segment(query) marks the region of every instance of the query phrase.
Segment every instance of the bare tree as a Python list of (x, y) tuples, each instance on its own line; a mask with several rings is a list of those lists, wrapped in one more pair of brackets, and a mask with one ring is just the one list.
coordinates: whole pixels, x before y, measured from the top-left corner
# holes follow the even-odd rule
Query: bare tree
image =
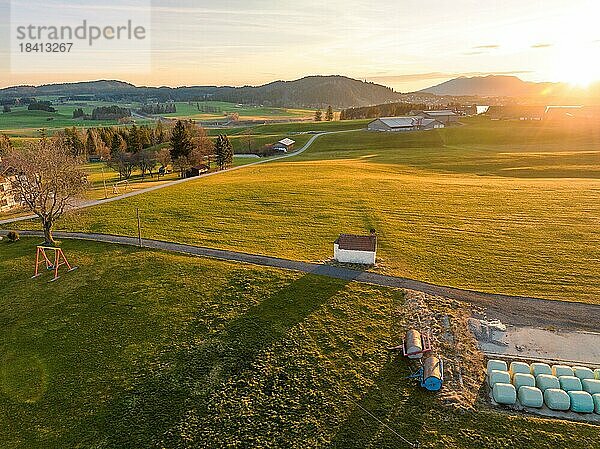
[(10, 139), (5, 135), (4, 134), (0, 134), (0, 157), (8, 153), (13, 147), (13, 146)]
[(67, 209), (75, 205), (76, 199), (84, 192), (88, 185), (87, 175), (81, 168), (81, 159), (72, 155), (71, 148), (65, 140), (60, 138), (44, 138), (27, 145), (21, 149), (10, 149), (2, 162), (12, 176), (11, 180), (17, 199), (21, 202), (41, 219), (46, 244), (55, 245), (56, 243), (52, 235), (52, 227)]

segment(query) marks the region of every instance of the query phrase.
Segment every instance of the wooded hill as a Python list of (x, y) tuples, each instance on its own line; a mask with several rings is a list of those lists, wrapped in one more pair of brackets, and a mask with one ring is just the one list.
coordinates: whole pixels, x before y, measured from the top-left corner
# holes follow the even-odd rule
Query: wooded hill
[(382, 103), (399, 99), (399, 95), (390, 88), (341, 76), (312, 76), (293, 81), (277, 81), (260, 86), (229, 87), (205, 86), (180, 87), (176, 88), (166, 87), (138, 87), (126, 82), (111, 80), (31, 86), (18, 86), (0, 89), (0, 99), (4, 103), (21, 97), (59, 96), (70, 100), (85, 97), (89, 100), (93, 99), (108, 101), (144, 101), (153, 100), (161, 102), (172, 101), (198, 101), (209, 100), (277, 107), (299, 107), (316, 108), (331, 105), (336, 108), (344, 108)]

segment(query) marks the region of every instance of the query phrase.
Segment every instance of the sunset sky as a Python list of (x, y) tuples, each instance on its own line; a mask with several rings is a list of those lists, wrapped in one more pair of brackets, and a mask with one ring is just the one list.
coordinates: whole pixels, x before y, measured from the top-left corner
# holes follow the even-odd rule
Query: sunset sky
[[(381, 83), (404, 92), (429, 86), (460, 75), (497, 74), (513, 74), (527, 80), (542, 81), (562, 81), (583, 85), (600, 78), (600, 27), (597, 23), (600, 13), (600, 2), (588, 0), (508, 0), (496, 1), (466, 0), (417, 2), (401, 0), (328, 0), (221, 0), (217, 1), (197, 0), (168, 1), (154, 0), (152, 4), (152, 54), (150, 70), (136, 66), (136, 54), (128, 54), (131, 64), (130, 73), (116, 73), (106, 64), (84, 73), (10, 73), (8, 50), (9, 22), (1, 23), (0, 86), (109, 78), (117, 78), (141, 85), (231, 85), (260, 84), (279, 79), (289, 80), (312, 74), (340, 74)], [(87, 8), (92, 18), (100, 14), (96, 1), (36, 0), (45, 9), (66, 12), (76, 4)], [(0, 0), (0, 17), (6, 17), (9, 0)], [(142, 9), (151, 2), (133, 0)]]

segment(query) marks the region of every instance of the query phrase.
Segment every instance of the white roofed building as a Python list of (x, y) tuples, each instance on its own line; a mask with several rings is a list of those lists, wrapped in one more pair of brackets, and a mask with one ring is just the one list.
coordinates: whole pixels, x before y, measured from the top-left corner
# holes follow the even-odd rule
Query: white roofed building
[(272, 146), (273, 149), (279, 151), (283, 152), (287, 152), (292, 151), (294, 147), (295, 141), (289, 138), (286, 138), (281, 140)]
[(444, 124), (435, 119), (418, 116), (406, 116), (402, 117), (385, 117), (377, 119), (368, 124), (368, 131), (377, 131), (400, 132), (405, 131), (428, 130), (432, 129), (443, 128)]

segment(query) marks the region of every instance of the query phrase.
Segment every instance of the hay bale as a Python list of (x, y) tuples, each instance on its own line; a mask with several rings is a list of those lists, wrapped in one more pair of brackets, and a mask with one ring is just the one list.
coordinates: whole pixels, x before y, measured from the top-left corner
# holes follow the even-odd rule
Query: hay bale
[(531, 374), (531, 370), (530, 365), (524, 362), (513, 361), (510, 365), (510, 371), (509, 369), (510, 375), (514, 377), (514, 375), (518, 373), (525, 374)]
[(579, 366), (575, 366), (574, 368), (575, 376), (582, 380), (585, 379), (595, 379), (595, 376), (594, 371), (586, 367)]
[(559, 411), (565, 411), (569, 410), (571, 405), (571, 401), (570, 397), (568, 393), (560, 389), (554, 388), (550, 388), (544, 391), (544, 401), (547, 406), (552, 410)]
[(544, 402), (543, 394), (541, 390), (535, 387), (523, 386), (518, 389), (518, 397), (519, 401), (523, 406), (527, 407), (540, 408), (543, 406)]
[(584, 379), (583, 378), (582, 383), (583, 390), (593, 395), (596, 394), (600, 394), (600, 380), (592, 379)]
[(515, 387), (518, 391), (521, 387), (526, 386), (531, 387), (535, 387), (536, 381), (532, 374), (519, 373), (515, 373), (512, 379), (514, 381), (512, 382)]
[(579, 413), (594, 413), (594, 402), (592, 397), (589, 393), (582, 391), (569, 391), (568, 394), (570, 398), (571, 402), (571, 411)]
[(552, 374), (557, 377), (559, 378), (562, 376), (574, 376), (574, 371), (570, 366), (562, 365), (553, 365), (552, 368)]
[(560, 389), (560, 383), (558, 378), (554, 376), (546, 374), (542, 374), (536, 377), (536, 387), (540, 389), (543, 392), (548, 389)]
[(509, 383), (495, 383), (493, 389), (493, 397), (495, 402), (499, 404), (506, 405), (514, 405), (516, 402), (517, 395), (515, 387)]
[(559, 379), (561, 389), (567, 392), (574, 391), (582, 391), (582, 381), (578, 377), (572, 376), (561, 376)]
[(496, 383), (502, 383), (509, 384), (511, 383), (510, 374), (506, 371), (494, 370), (493, 369), (491, 373), (488, 377), (488, 384), (493, 388)]
[(487, 375), (490, 376), (492, 371), (494, 370), (501, 371), (508, 371), (507, 363), (505, 361), (499, 360), (490, 359), (487, 363)]
[(540, 375), (544, 374), (545, 375), (552, 375), (552, 370), (550, 366), (548, 365), (549, 364), (536, 362), (531, 364), (531, 374), (533, 374), (536, 378)]

